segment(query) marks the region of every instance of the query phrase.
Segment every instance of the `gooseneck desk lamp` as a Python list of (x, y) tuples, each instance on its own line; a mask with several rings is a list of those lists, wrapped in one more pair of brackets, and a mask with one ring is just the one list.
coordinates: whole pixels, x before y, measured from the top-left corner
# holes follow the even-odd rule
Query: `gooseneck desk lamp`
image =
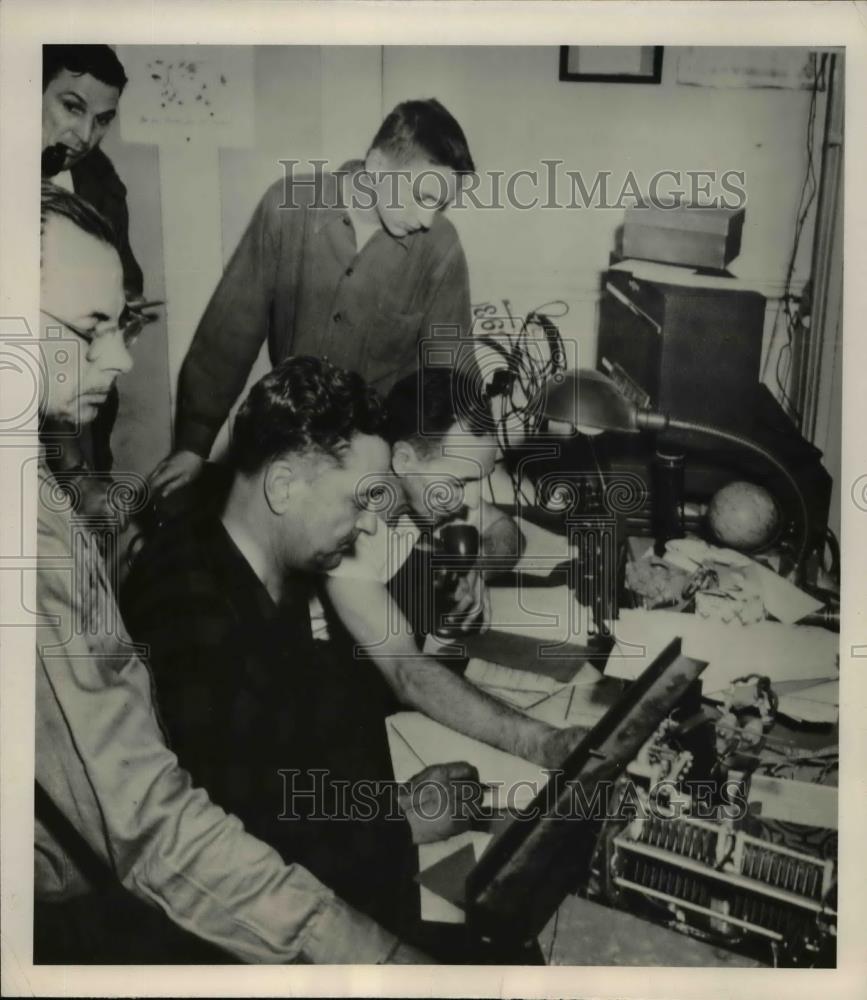
[(589, 369), (572, 369), (552, 376), (545, 382), (533, 403), (534, 412), (548, 419), (569, 425), (586, 433), (612, 431), (624, 433), (655, 432), (677, 430), (698, 434), (753, 451), (778, 471), (789, 485), (798, 502), (801, 521), (799, 542), (795, 564), (796, 580), (801, 581), (810, 534), (810, 519), (807, 504), (801, 489), (789, 470), (768, 450), (745, 436), (704, 423), (674, 418), (667, 414), (639, 408), (625, 396), (605, 374)]

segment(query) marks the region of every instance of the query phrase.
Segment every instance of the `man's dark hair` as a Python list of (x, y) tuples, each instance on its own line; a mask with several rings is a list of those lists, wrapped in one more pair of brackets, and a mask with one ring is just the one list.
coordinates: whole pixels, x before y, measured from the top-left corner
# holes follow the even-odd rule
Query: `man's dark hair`
[(89, 74), (106, 85), (117, 88), (121, 94), (127, 82), (127, 78), (123, 66), (112, 48), (107, 45), (48, 44), (43, 46), (42, 61), (42, 87), (43, 93), (51, 81), (64, 69), (76, 75)]
[(289, 453), (320, 452), (340, 462), (354, 434), (380, 434), (383, 414), (379, 395), (356, 373), (342, 369), (323, 359), (306, 356), (287, 358), (254, 385), (238, 411), (233, 427), (230, 455), (233, 466), (239, 473), (252, 474), (276, 457)]
[(435, 165), (448, 167), (458, 173), (472, 173), (476, 169), (463, 131), (460, 125), (438, 100), (431, 98), (424, 100), (412, 100), (401, 103), (386, 117), (372, 141), (370, 149), (376, 149), (386, 153), (399, 163), (406, 163), (421, 154)]
[(46, 222), (52, 217), (66, 218), (83, 231), (116, 249), (116, 240), (112, 224), (89, 203), (79, 196), (44, 179), (41, 186), (41, 237), (44, 238)]
[(482, 396), (478, 381), (459, 369), (438, 366), (423, 368), (403, 378), (393, 386), (385, 401), (386, 418), (383, 434), (390, 444), (403, 440), (425, 453), (435, 448), (455, 425), (463, 432), (477, 437), (497, 432), (487, 397)]

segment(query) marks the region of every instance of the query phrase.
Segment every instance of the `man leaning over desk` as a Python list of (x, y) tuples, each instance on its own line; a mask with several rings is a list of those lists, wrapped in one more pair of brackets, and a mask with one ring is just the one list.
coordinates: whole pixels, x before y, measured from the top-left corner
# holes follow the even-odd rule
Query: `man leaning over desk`
[[(498, 444), (488, 401), (479, 397), (474, 378), (460, 368), (426, 367), (401, 379), (387, 395), (384, 434), (390, 446), (393, 499), (379, 531), (358, 537), (354, 551), (327, 575), (323, 596), (332, 620), (317, 631), (320, 639), (333, 630), (334, 615), (348, 632), (351, 646), (365, 650), (358, 669), (374, 662), (403, 704), (415, 707), (441, 723), (505, 751), (546, 766), (557, 767), (585, 733), (581, 728), (556, 729), (513, 710), (458, 676), (435, 657), (418, 650), (435, 626), (432, 613), (433, 571), (431, 556), (435, 533), (448, 522), (464, 518), (480, 527), (482, 563), (501, 565), (519, 555), (520, 532), (513, 519), (481, 497), (481, 484), (493, 471)], [(483, 575), (477, 567), (460, 579), (451, 612), (455, 617), (484, 615), (487, 603)]]
[[(344, 817), (339, 801), (364, 782), (393, 783), (384, 720), (402, 701), (470, 734), (517, 753), (562, 755), (563, 733), (497, 702), (431, 658), (380, 671), (374, 663), (338, 657), (314, 642), (308, 608), (317, 577), (334, 569), (368, 538), (386, 530), (369, 506), (386, 478), (391, 451), (381, 435), (378, 399), (357, 374), (344, 372), (320, 358), (288, 358), (252, 388), (234, 422), (230, 454), (233, 476), (227, 499), (215, 509), (194, 511), (167, 524), (143, 547), (123, 588), (122, 607), (134, 638), (148, 645), (156, 680), (156, 697), (180, 760), (220, 804), (239, 815), (250, 830), (277, 848), (286, 860), (299, 861), (349, 901), (387, 926), (407, 929), (417, 916), (414, 843), (445, 836), (461, 828), (462, 815), (425, 823), (412, 808), (404, 811), (407, 822), (382, 821), (387, 802), (372, 815)], [(448, 783), (475, 776), (469, 766), (457, 764), (416, 777)], [(467, 461), (460, 472), (471, 493), (483, 467)], [(426, 470), (434, 487), (445, 473), (435, 467)], [(491, 458), (495, 442), (487, 437), (479, 442)], [(404, 666), (414, 672), (405, 684)]]
[(100, 550), (45, 462), (60, 427), (71, 433), (92, 421), (118, 376), (133, 366), (127, 343), (133, 328), (123, 322), (122, 268), (110, 224), (77, 195), (44, 182), (41, 206), (41, 301), (45, 378), (39, 380), (41, 444), (39, 459), (36, 671), (34, 961), (63, 963), (218, 960), (214, 948), (245, 962), (374, 962), (424, 959), (351, 907), (300, 866), (288, 864), (194, 786), (167, 746), (153, 702), (150, 671), (133, 646), (118, 612)]
[(196, 478), (266, 338), (272, 365), (293, 354), (326, 357), (338, 366), (358, 372), (375, 388), (385, 393), (398, 378), (416, 367), (418, 341), (439, 328), (450, 328), (457, 337), (470, 334), (470, 302), (466, 260), (455, 229), (442, 213), (455, 200), (462, 177), (476, 169), (461, 126), (436, 99), (408, 101), (397, 106), (382, 123), (364, 160), (352, 161), (338, 173), (317, 172), (313, 177), (296, 176), (289, 161), (285, 177), (266, 190), (201, 319), (180, 374), (174, 452), (154, 469), (150, 483), (165, 494)]

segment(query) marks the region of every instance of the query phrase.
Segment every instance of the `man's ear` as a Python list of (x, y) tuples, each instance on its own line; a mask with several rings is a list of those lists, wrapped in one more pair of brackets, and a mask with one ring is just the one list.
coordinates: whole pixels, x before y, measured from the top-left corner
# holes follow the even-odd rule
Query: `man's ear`
[(297, 486), (297, 474), (288, 460), (283, 458), (272, 461), (266, 471), (263, 483), (264, 494), (267, 503), (272, 512), (278, 515), (285, 513), (295, 493)]
[(404, 475), (415, 470), (418, 463), (418, 457), (412, 444), (407, 441), (396, 441), (392, 447), (392, 467), (394, 472), (398, 475)]
[(376, 173), (386, 169), (386, 158), (382, 151), (377, 148), (372, 148), (368, 153), (365, 159), (365, 170), (369, 173)]

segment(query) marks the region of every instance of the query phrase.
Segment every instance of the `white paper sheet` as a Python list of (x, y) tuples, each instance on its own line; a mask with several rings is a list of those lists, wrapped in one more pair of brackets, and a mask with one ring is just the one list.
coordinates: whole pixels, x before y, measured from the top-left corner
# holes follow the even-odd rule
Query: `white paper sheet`
[(577, 602), (573, 592), (565, 584), (557, 587), (491, 587), (489, 591), (491, 602), (491, 629), (536, 639), (541, 643), (569, 642), (580, 645), (588, 642), (588, 629), (590, 622), (590, 611)]
[(586, 663), (579, 668), (569, 682), (560, 682), (546, 676), (523, 670), (518, 670), (475, 658), (470, 660), (464, 675), (470, 681), (493, 696), (523, 711), (529, 716), (559, 728), (577, 725), (592, 727), (605, 712), (609, 705), (596, 703), (593, 698), (593, 688), (601, 678), (601, 674), (592, 664)]
[(607, 676), (636, 679), (674, 637), (681, 637), (683, 654), (709, 663), (702, 675), (703, 692), (708, 694), (724, 689), (735, 678), (752, 673), (766, 675), (773, 681), (803, 680), (834, 676), (837, 670), (838, 636), (822, 628), (765, 622), (750, 625), (722, 624), (692, 615), (666, 611), (651, 611), (623, 609), (618, 621), (611, 623), (617, 641), (609, 657), (605, 672)]
[(516, 571), (546, 578), (556, 565), (575, 558), (575, 547), (569, 544), (567, 536), (556, 534), (525, 519), (520, 519), (519, 525), (525, 540), (525, 548), (521, 558), (515, 567)]
[(749, 803), (761, 802), (761, 818), (797, 823), (829, 829), (838, 829), (838, 791), (836, 787), (763, 775), (754, 775), (750, 782)]
[[(591, 729), (608, 710), (610, 706), (607, 702), (602, 703), (592, 697), (593, 685), (569, 685), (548, 699), (530, 708), (525, 712), (531, 717), (547, 723), (558, 728), (565, 728), (573, 726), (580, 726)], [(589, 669), (596, 670), (591, 665)]]
[(219, 147), (247, 147), (252, 145), (255, 122), (253, 98), (254, 84), (254, 55), (252, 47), (239, 45), (186, 45), (140, 46), (121, 46), (119, 54), (129, 79), (119, 109), (121, 132), (126, 142), (152, 143), (185, 148), (201, 144), (215, 149)]
[(819, 724), (832, 724), (837, 721), (839, 712), (839, 681), (830, 681), (811, 687), (802, 689), (794, 693), (781, 696), (779, 700), (778, 711), (793, 720)]
[[(517, 808), (527, 805), (547, 780), (547, 776), (538, 766), (458, 733), (417, 712), (402, 712), (386, 718), (386, 728), (395, 780), (400, 782), (407, 781), (428, 765), (460, 760), (469, 762), (477, 767), (481, 781), (496, 786), (485, 798), (484, 806), (494, 808), (507, 805)], [(423, 870), (471, 842), (477, 860), (491, 839), (491, 835), (480, 831), (469, 831), (447, 840), (419, 847), (419, 869)], [(452, 923), (464, 923), (464, 912), (446, 900), (420, 886), (422, 920)], [(510, 794), (520, 782), (520, 788)]]
[(527, 805), (547, 781), (547, 774), (539, 766), (459, 733), (417, 712), (401, 712), (386, 718), (387, 735), (396, 781), (407, 781), (426, 766), (464, 760), (477, 768), (481, 782), (492, 786), (484, 804), (496, 808), (521, 808)]
[(793, 624), (808, 614), (819, 610), (824, 603), (807, 594), (797, 586), (767, 567), (753, 561), (751, 571), (758, 578), (761, 588), (762, 598), (766, 611), (785, 624)]

